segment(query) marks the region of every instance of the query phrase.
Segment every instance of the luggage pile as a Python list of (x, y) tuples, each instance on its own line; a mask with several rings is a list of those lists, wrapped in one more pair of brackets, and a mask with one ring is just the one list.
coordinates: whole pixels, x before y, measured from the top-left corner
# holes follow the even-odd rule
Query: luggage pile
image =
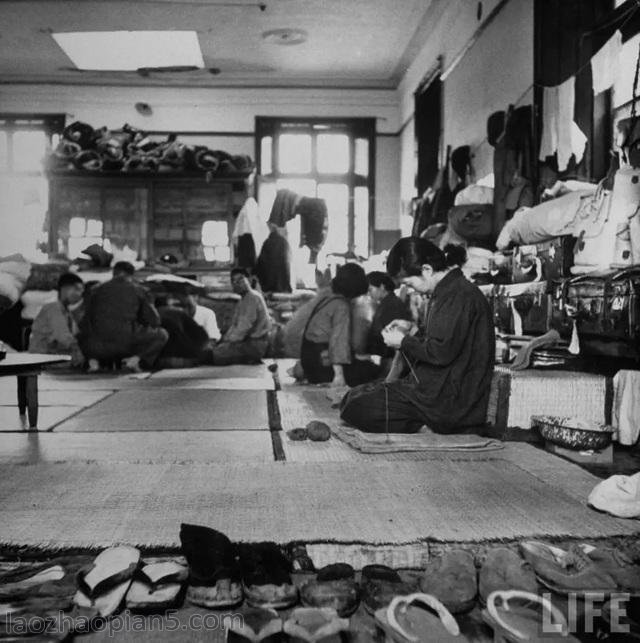
[(46, 161), (47, 169), (52, 172), (76, 171), (89, 172), (160, 173), (205, 172), (215, 176), (224, 176), (236, 174), (250, 174), (255, 167), (251, 157), (244, 155), (232, 155), (220, 150), (212, 150), (205, 146), (191, 146), (180, 142), (175, 134), (171, 134), (163, 141), (155, 140), (145, 132), (126, 124), (119, 130), (110, 130), (105, 127), (95, 129), (86, 123), (74, 122), (65, 128), (60, 141)]

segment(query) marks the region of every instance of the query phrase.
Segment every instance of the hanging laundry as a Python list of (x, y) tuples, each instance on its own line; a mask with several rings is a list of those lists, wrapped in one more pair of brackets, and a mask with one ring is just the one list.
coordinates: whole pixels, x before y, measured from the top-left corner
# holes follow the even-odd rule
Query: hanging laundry
[(313, 259), (325, 243), (328, 229), (328, 217), (327, 206), (325, 200), (317, 198), (302, 197), (299, 202), (296, 212), (300, 214), (301, 224), (301, 245), (306, 245), (312, 252)]
[(274, 229), (264, 243), (256, 264), (256, 274), (258, 278), (263, 292), (291, 292), (291, 250), (288, 241)]
[(277, 191), (276, 196), (271, 211), (268, 223), (276, 225), (278, 227), (284, 227), (287, 222), (294, 217), (296, 213), (296, 209), (301, 197), (296, 193), (287, 189), (282, 189)]
[(259, 255), (262, 246), (269, 234), (269, 229), (267, 223), (260, 217), (258, 202), (252, 197), (246, 198), (246, 200), (237, 217), (232, 235), (233, 243), (237, 244), (239, 238), (243, 235), (248, 234), (252, 235), (255, 253)]
[(593, 84), (593, 90), (596, 95), (610, 88), (615, 82), (617, 77), (619, 64), (619, 59), (622, 49), (622, 33), (618, 30), (614, 34), (610, 40), (595, 54), (591, 60)]
[(574, 121), (575, 95), (575, 77), (571, 77), (559, 86), (544, 88), (543, 97), (543, 128), (539, 159), (543, 161), (557, 152), (557, 159), (558, 171), (562, 172), (566, 170), (572, 155), (575, 155), (576, 163), (580, 163), (584, 155), (587, 138)]

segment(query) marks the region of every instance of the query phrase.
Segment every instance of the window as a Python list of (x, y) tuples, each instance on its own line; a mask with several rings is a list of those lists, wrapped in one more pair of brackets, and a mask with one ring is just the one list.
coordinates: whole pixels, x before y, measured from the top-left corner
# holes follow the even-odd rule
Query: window
[[(310, 119), (257, 117), (256, 122), (256, 152), (260, 177), (258, 198), (262, 214), (268, 214), (278, 189), (289, 189), (303, 196), (322, 198), (327, 204), (329, 224), (327, 238), (324, 249), (327, 253), (353, 253), (366, 258), (369, 254), (374, 215), (374, 167), (375, 119)], [(297, 217), (288, 224), (289, 238), (293, 249), (300, 237), (300, 221)]]
[(64, 128), (64, 116), (0, 115), (0, 225), (2, 229), (0, 236), (0, 256), (16, 253), (20, 253), (30, 260), (42, 260), (46, 258), (43, 248), (47, 247), (48, 231), (45, 227), (46, 214), (48, 207), (48, 183), (44, 175), (44, 162), (47, 152), (55, 138)]

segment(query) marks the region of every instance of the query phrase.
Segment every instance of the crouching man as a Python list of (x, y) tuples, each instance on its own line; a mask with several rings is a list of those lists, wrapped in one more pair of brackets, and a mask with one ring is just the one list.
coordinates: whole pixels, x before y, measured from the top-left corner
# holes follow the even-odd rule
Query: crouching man
[(234, 292), (242, 296), (233, 313), (231, 325), (222, 338), (221, 342), (212, 349), (212, 360), (214, 365), (246, 364), (259, 363), (266, 353), (268, 346), (268, 336), (271, 329), (271, 321), (263, 295), (251, 287), (247, 271), (241, 268), (236, 268), (231, 271), (231, 284)]
[(160, 317), (157, 310), (149, 301), (146, 291), (133, 281), (134, 268), (131, 263), (122, 261), (115, 264), (113, 270), (113, 279), (93, 289), (87, 299), (86, 310), (81, 329), (80, 344), (82, 350), (89, 362), (89, 371), (98, 370), (100, 360), (123, 360), (123, 365), (130, 370), (139, 371), (143, 368), (153, 368), (157, 358), (168, 339), (168, 332), (160, 326)]

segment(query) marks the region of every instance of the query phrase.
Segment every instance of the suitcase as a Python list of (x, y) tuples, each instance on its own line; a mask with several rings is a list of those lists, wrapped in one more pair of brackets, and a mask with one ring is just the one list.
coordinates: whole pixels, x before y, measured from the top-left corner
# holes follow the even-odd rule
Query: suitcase
[(513, 283), (520, 283), (527, 280), (523, 268), (534, 264), (533, 273), (541, 272), (540, 279), (550, 282), (562, 279), (571, 276), (571, 269), (573, 265), (573, 255), (576, 239), (571, 235), (564, 235), (551, 240), (517, 248), (514, 253), (514, 270), (512, 277)]
[(629, 269), (608, 274), (580, 276), (566, 281), (555, 290), (553, 317), (564, 336), (570, 334), (572, 322), (567, 312), (567, 305), (576, 311), (576, 322), (582, 348), (584, 354), (621, 357), (640, 359), (640, 265)]
[(550, 297), (547, 293), (547, 284), (543, 282), (536, 282), (531, 284), (516, 284), (500, 286), (495, 286), (492, 296), (492, 304), (495, 326), (502, 333), (510, 335), (541, 335), (548, 331), (551, 311), (550, 302)]

